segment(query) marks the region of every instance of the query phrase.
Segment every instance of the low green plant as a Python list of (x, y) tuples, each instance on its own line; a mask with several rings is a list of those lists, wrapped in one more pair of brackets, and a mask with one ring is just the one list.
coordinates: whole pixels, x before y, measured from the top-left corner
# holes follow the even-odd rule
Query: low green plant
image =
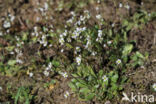
[(84, 101), (93, 99), (94, 98), (101, 100), (105, 98), (111, 99), (112, 98), (115, 96), (117, 96), (119, 91), (121, 91), (123, 89), (122, 85), (126, 78), (122, 78), (121, 80), (123, 80), (119, 82), (119, 75), (117, 71), (113, 71), (106, 73), (105, 74), (103, 70), (99, 70), (98, 74), (97, 72), (96, 74), (90, 66), (80, 65), (82, 66), (77, 67), (77, 72), (74, 74), (72, 74), (74, 77), (69, 84), (70, 88), (71, 86), (72, 91), (76, 92), (78, 95), (80, 100), (84, 100)]
[[(69, 84), (69, 85), (73, 92), (74, 92), (78, 95), (79, 99), (87, 101), (88, 100), (92, 100), (96, 99), (101, 100), (107, 99), (118, 98), (121, 91), (124, 89), (123, 86), (126, 82), (128, 79), (126, 76), (125, 72), (132, 69), (137, 67), (143, 65), (145, 60), (148, 59), (148, 52), (144, 55), (138, 51), (135, 50), (135, 41), (128, 41), (128, 36), (129, 32), (133, 30), (135, 28), (141, 26), (151, 20), (154, 16), (154, 14), (148, 15), (147, 12), (139, 12), (141, 13), (137, 13), (129, 20), (124, 20), (120, 27), (118, 29), (110, 27), (109, 25), (106, 25), (104, 29), (100, 29), (100, 27), (96, 26), (85, 31), (82, 32), (83, 36), (81, 36), (85, 38), (78, 39), (73, 42), (85, 45), (89, 40), (90, 43), (87, 48), (88, 49), (82, 49), (81, 53), (82, 59), (80, 66), (77, 66), (73, 67), (73, 75), (72, 73), (73, 78)], [(94, 65), (90, 64), (88, 60), (91, 57), (95, 58), (94, 59), (95, 64), (98, 64), (98, 68)], [(103, 35), (99, 36), (96, 35), (99, 34), (99, 31), (103, 33)], [(91, 52), (97, 51), (97, 54), (92, 55)], [(70, 47), (75, 47), (71, 45)], [(104, 44), (105, 46), (102, 45)], [(90, 57), (88, 58), (85, 57)]]
[(19, 87), (17, 93), (16, 94), (12, 96), (14, 100), (14, 104), (20, 104), (18, 103), (26, 104), (30, 104), (30, 103), (34, 96), (30, 95), (29, 92), (30, 94), (30, 89), (28, 88), (23, 87)]

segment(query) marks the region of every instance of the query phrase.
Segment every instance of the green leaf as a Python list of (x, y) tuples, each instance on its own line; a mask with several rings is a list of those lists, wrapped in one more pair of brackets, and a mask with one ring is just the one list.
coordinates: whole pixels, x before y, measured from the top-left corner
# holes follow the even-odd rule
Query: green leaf
[(127, 56), (130, 52), (131, 54), (132, 48), (133, 50), (133, 45), (132, 44), (129, 44), (125, 45), (123, 50), (122, 53), (123, 56)]
[(103, 75), (103, 70), (100, 70), (98, 73), (98, 77), (100, 77), (100, 79)]
[(16, 64), (16, 60), (9, 60), (8, 63), (8, 65), (13, 66)]
[(85, 95), (91, 92), (90, 91), (88, 88), (81, 88), (79, 92), (82, 93), (86, 94)]
[(95, 77), (96, 77), (96, 76), (93, 70), (89, 65), (87, 68), (91, 74)]
[(72, 74), (73, 77), (80, 77), (76, 74)]
[(66, 46), (71, 49), (74, 47), (68, 43), (66, 43)]
[(144, 57), (141, 53), (137, 51), (136, 54), (137, 57), (144, 59)]
[(77, 91), (77, 90), (76, 86), (72, 83), (69, 83), (68, 85), (72, 90), (73, 91)]
[(94, 98), (95, 94), (94, 93), (91, 93), (87, 96), (86, 97), (87, 100), (92, 100)]
[(25, 41), (27, 40), (27, 33), (23, 33), (22, 40)]
[(126, 20), (123, 20), (122, 26), (123, 25), (124, 26), (128, 26), (129, 24), (130, 23)]
[(116, 83), (119, 77), (118, 74), (115, 74), (115, 75), (111, 77), (111, 81), (114, 83)]
[(111, 77), (113, 76), (114, 72), (112, 71), (110, 72), (109, 72), (108, 76)]
[(112, 84), (111, 90), (114, 91), (118, 90), (118, 86), (116, 84)]
[(53, 60), (52, 63), (52, 65), (56, 66), (54, 67), (59, 67), (60, 65), (59, 61)]
[(79, 82), (77, 82), (76, 85), (79, 89), (80, 88), (86, 87), (86, 84), (83, 84)]

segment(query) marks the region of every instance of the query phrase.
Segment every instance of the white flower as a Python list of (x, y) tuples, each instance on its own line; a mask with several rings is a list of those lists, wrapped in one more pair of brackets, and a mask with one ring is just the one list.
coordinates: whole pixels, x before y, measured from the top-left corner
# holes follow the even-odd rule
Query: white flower
[(23, 61), (22, 60), (17, 58), (16, 61), (17, 63), (22, 64), (23, 64)]
[(76, 16), (74, 11), (69, 12), (72, 14), (70, 15)]
[(102, 78), (105, 83), (108, 79), (108, 78), (105, 74)]
[(10, 22), (6, 21), (4, 21), (3, 27), (6, 28), (10, 28), (11, 26)]
[(8, 17), (10, 17), (10, 21), (13, 21), (15, 18), (16, 17), (10, 14), (8, 14)]
[(98, 37), (101, 38), (102, 36), (102, 30), (98, 30)]
[(61, 53), (65, 52), (64, 51), (64, 49), (61, 49)]
[(130, 8), (130, 6), (128, 4), (124, 7), (129, 10)]
[(33, 75), (32, 71), (30, 74), (29, 72), (29, 77), (32, 77)]
[(151, 15), (149, 12), (148, 16), (150, 17)]
[(65, 78), (69, 77), (68, 76), (67, 72), (62, 73), (60, 74)]
[(9, 53), (13, 55), (15, 53), (12, 51)]
[(100, 14), (96, 15), (97, 20), (98, 19), (101, 19), (102, 18)]
[(141, 5), (145, 4), (143, 3), (145, 2), (141, 2)]
[(81, 51), (80, 47), (76, 47), (76, 53)]
[(38, 28), (36, 25), (34, 28), (35, 33), (36, 31), (37, 33)]
[(97, 3), (100, 3), (102, 1), (98, 0)]
[(156, 91), (156, 83), (154, 83), (152, 87), (153, 87), (154, 91)]
[(107, 47), (106, 43), (105, 45), (104, 43), (103, 47)]
[(92, 52), (92, 54), (94, 57), (97, 53), (98, 52)]
[(123, 6), (123, 4), (121, 3), (119, 3), (119, 7), (122, 8)]
[(115, 23), (112, 23), (112, 27), (116, 26), (115, 25)]
[(45, 76), (49, 76), (49, 72), (46, 70), (43, 72)]
[(72, 23), (73, 22), (73, 18), (69, 18), (71, 19), (67, 20), (67, 23)]
[(76, 57), (76, 61), (79, 66), (81, 62), (81, 56), (79, 54), (79, 57)]
[(66, 91), (64, 95), (65, 98), (69, 98), (67, 97), (70, 95), (68, 91)]
[(50, 68), (52, 68), (52, 63), (49, 63), (48, 66)]
[(40, 17), (37, 17), (36, 20), (38, 23), (40, 19)]
[(44, 9), (47, 10), (48, 10), (48, 4), (46, 3), (44, 3)]
[(106, 43), (110, 45), (112, 42), (113, 41), (109, 41)]
[(119, 58), (116, 62), (116, 64), (119, 64), (117, 65), (121, 64), (121, 60)]
[(3, 90), (1, 86), (0, 87), (0, 91), (2, 91)]
[(10, 19), (10, 21), (14, 21), (15, 17), (16, 16), (11, 16)]
[(99, 41), (99, 38), (96, 38), (96, 41)]
[(64, 43), (65, 42), (63, 37), (60, 37), (59, 41), (61, 44), (62, 46)]

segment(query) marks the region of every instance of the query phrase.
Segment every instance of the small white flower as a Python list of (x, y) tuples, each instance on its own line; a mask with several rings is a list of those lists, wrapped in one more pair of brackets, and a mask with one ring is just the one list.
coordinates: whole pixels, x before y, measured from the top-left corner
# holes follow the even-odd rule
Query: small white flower
[(76, 57), (76, 61), (79, 66), (81, 62), (81, 56), (79, 54), (79, 57)]
[(81, 51), (80, 47), (76, 47), (76, 53)]
[(150, 17), (151, 15), (149, 12), (148, 16)]
[(106, 43), (110, 45), (112, 42), (113, 41), (109, 41)]
[(121, 64), (121, 60), (119, 58), (116, 62), (116, 64), (119, 64), (117, 65)]
[(105, 74), (102, 78), (105, 83), (108, 79), (108, 78)]
[(61, 49), (61, 53), (65, 52), (64, 51), (64, 49)]
[(0, 91), (4, 90), (3, 89), (0, 85)]
[(99, 40), (99, 38), (96, 38), (97, 43)]
[(106, 43), (105, 45), (104, 43), (103, 47), (107, 47)]
[(10, 22), (6, 21), (4, 21), (3, 27), (6, 28), (10, 28), (11, 26)]
[(97, 53), (98, 52), (92, 52), (92, 54), (94, 57)]
[(17, 58), (16, 61), (17, 63), (22, 64), (23, 64), (23, 61), (22, 60)]
[(123, 6), (123, 4), (121, 3), (119, 3), (119, 7), (122, 8)]
[(68, 98), (70, 94), (69, 93), (67, 90), (64, 95), (65, 98)]
[(33, 72), (29, 73), (29, 77), (33, 77), (33, 73), (31, 73)]
[(48, 6), (49, 7), (47, 3), (44, 3), (44, 9), (47, 10), (48, 10)]
[(130, 8), (130, 4), (129, 6), (128, 4), (124, 7), (129, 10)]
[(8, 16), (10, 19), (10, 21), (13, 21), (15, 18), (16, 17), (10, 14), (8, 14)]
[(46, 70), (43, 72), (45, 76), (49, 76), (49, 72)]
[(115, 23), (112, 23), (112, 27), (116, 26), (115, 25)]
[(75, 12), (73, 11), (69, 12), (71, 13), (71, 15), (75, 16)]
[(102, 1), (98, 0), (97, 3), (100, 3)]
[(15, 53), (13, 51), (9, 53), (13, 55)]
[(69, 77), (68, 76), (67, 72), (62, 73), (60, 74), (65, 78)]
[(48, 66), (48, 68), (52, 68), (52, 63), (49, 63)]
[(62, 46), (64, 43), (65, 42), (63, 37), (60, 37), (59, 41), (61, 44)]
[(153, 87), (154, 91), (156, 91), (156, 83), (154, 83), (152, 87)]
[(98, 37), (101, 38), (102, 36), (102, 30), (98, 30)]
[(101, 19), (102, 18), (100, 14), (96, 15), (97, 20), (98, 19)]
[(15, 18), (15, 16), (11, 16), (10, 18), (11, 19), (9, 20), (13, 22)]
[(50, 44), (49, 47), (52, 47), (54, 45)]

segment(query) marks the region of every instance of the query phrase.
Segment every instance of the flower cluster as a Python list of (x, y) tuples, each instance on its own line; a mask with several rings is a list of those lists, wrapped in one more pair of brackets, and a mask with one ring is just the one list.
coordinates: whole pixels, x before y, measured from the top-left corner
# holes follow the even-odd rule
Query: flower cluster
[(67, 72), (58, 72), (65, 78), (69, 77), (68, 76)]
[(81, 56), (80, 54), (77, 58), (76, 56), (76, 61), (77, 65), (80, 65), (81, 63)]
[(52, 64), (51, 61), (45, 69), (43, 73), (45, 76), (49, 76), (50, 72), (51, 70), (52, 72), (51, 68), (52, 70)]

